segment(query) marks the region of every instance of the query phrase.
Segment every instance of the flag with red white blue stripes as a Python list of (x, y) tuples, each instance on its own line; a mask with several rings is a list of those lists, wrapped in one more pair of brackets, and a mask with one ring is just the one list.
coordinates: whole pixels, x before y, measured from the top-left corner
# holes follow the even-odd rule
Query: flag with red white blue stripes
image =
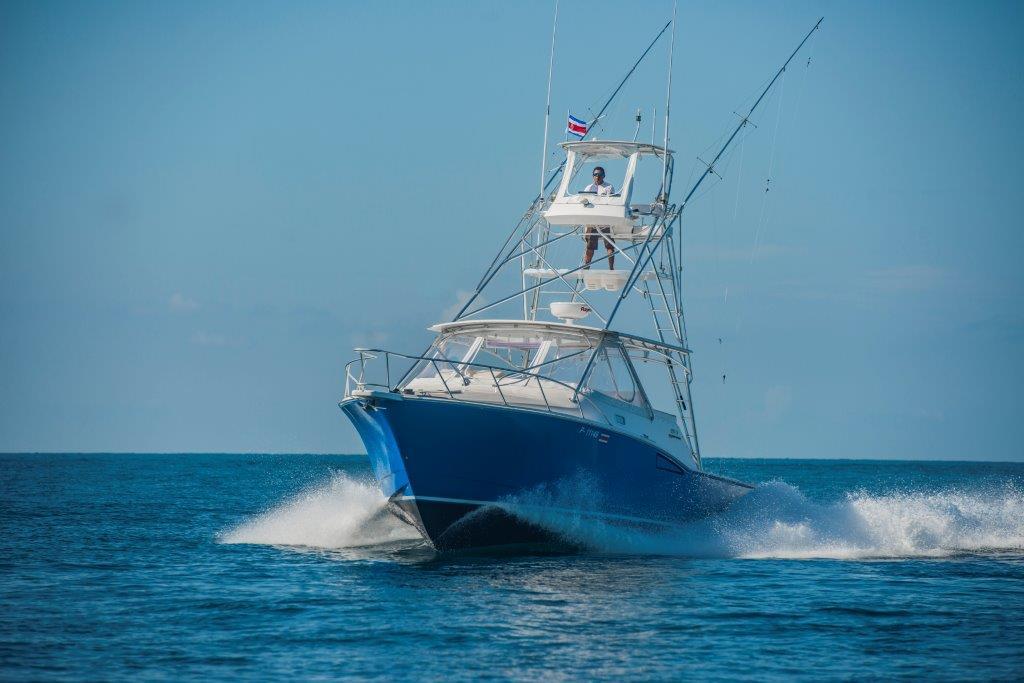
[(567, 132), (581, 139), (587, 135), (589, 127), (588, 122), (582, 120), (570, 114), (568, 115)]

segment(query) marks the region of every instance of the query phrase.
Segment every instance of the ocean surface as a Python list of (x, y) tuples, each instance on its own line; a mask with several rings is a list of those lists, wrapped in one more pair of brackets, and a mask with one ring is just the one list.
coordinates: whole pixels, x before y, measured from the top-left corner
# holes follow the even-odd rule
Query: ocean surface
[(0, 455), (0, 679), (257, 679), (271, 677), (400, 679), (622, 679), (791, 680), (853, 679), (1020, 680), (1024, 675), (1024, 464), (709, 459), (706, 469), (760, 485), (722, 516), (664, 536), (625, 533), (568, 519), (539, 519), (585, 549), (561, 554), (489, 554), (437, 556), (406, 526), (381, 512), (382, 502), (361, 456), (285, 455)]

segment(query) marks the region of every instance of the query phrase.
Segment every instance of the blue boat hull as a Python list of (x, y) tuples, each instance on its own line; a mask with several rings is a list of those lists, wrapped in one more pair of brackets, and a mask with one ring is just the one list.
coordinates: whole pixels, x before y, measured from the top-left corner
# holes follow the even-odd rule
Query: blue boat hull
[(418, 528), (439, 550), (565, 541), (544, 526), (528, 521), (532, 515), (517, 514), (517, 509), (570, 511), (614, 524), (645, 527), (671, 526), (715, 513), (749, 490), (750, 486), (690, 469), (650, 442), (584, 420), (529, 409), (375, 392), (373, 396), (348, 399), (340, 404), (364, 441), (377, 482), (396, 514)]

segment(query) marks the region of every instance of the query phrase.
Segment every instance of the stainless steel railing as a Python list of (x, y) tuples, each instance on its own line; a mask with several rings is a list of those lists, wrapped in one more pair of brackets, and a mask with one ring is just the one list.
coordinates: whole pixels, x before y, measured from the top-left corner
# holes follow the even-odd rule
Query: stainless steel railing
[[(507, 407), (539, 409), (538, 405), (517, 403), (509, 400), (502, 388), (521, 382), (529, 383), (536, 380), (545, 410), (552, 413), (565, 413), (552, 407), (544, 388), (544, 381), (564, 387), (577, 395), (570, 399), (583, 419), (594, 419), (583, 410), (584, 401), (606, 422), (611, 424), (600, 407), (583, 393), (576, 394), (576, 387), (550, 377), (536, 373), (479, 363), (450, 360), (433, 356), (414, 355), (379, 349), (354, 348), (360, 356), (345, 364), (345, 398), (351, 397), (354, 391), (364, 391), (368, 389), (382, 389), (389, 392), (397, 391), (397, 387), (392, 387), (390, 374), (391, 356), (411, 360), (417, 363), (426, 362), (432, 365), (449, 399), (471, 402), (488, 403), (457, 396), (458, 389), (454, 392), (441, 371), (441, 366), (446, 365), (462, 380), (464, 386), (468, 386), (472, 381), (463, 370), (467, 368), (487, 370), (503, 404)], [(385, 358), (385, 383), (368, 381), (366, 371), (368, 362), (378, 359), (382, 354)], [(354, 367), (358, 363), (358, 374), (354, 374)]]

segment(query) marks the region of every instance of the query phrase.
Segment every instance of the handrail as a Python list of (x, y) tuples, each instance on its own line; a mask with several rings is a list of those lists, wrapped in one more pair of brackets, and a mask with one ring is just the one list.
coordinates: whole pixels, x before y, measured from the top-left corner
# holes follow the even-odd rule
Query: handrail
[[(559, 380), (543, 375), (522, 370), (514, 370), (504, 367), (473, 362), (453, 361), (443, 358), (439, 360), (434, 356), (416, 355), (380, 349), (354, 348), (360, 356), (345, 364), (345, 398), (352, 396), (352, 383), (356, 390), (364, 390), (368, 387), (383, 388), (390, 392), (398, 388), (391, 388), (389, 357), (392, 355), (414, 361), (427, 361), (432, 364), (450, 399), (457, 400), (453, 392), (444, 378), (438, 365), (439, 362), (448, 364), (456, 373), (462, 375), (453, 367), (457, 364), (462, 367), (480, 368), (490, 372), (493, 384), (506, 407), (512, 406), (501, 387), (502, 383), (494, 371), (507, 373), (507, 376), (525, 376), (528, 382), (532, 379), (537, 379), (540, 393), (547, 411), (554, 412), (543, 388), (542, 380), (559, 385), (570, 391), (575, 393), (575, 387)], [(384, 354), (386, 366), (386, 384), (367, 381), (365, 375), (366, 361), (379, 358), (378, 354)], [(582, 418), (588, 419), (582, 408), (582, 401), (586, 400), (608, 424), (612, 424), (598, 404), (588, 397), (576, 394), (569, 402), (575, 402)], [(358, 377), (352, 374), (352, 366), (358, 362), (360, 366)], [(463, 375), (463, 381), (467, 386), (470, 380)]]

